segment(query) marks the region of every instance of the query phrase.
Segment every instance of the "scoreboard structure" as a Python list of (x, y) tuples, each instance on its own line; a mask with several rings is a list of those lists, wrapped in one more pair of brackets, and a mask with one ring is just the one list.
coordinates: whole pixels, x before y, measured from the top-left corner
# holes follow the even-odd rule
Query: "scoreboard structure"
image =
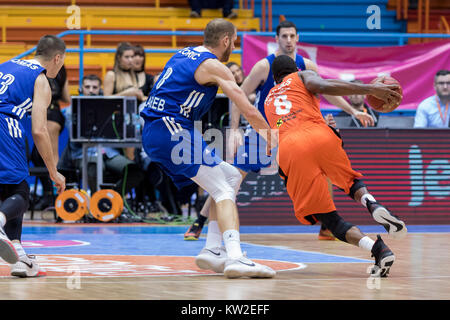
[[(396, 129), (356, 128), (340, 130), (345, 149), (350, 159), (353, 169), (363, 174), (363, 180), (375, 198), (403, 220), (407, 225), (450, 224), (450, 129)], [(237, 198), (241, 225), (300, 225), (294, 215), (293, 206), (284, 186), (284, 182), (277, 174), (261, 175), (250, 173), (243, 182)], [(339, 214), (351, 223), (362, 225), (376, 224), (366, 209), (338, 189), (334, 188), (334, 200)]]

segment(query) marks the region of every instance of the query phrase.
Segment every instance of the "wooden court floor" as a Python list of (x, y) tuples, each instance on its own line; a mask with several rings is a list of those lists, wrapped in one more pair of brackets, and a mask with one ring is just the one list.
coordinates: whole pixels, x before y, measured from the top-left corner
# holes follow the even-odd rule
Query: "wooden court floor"
[[(77, 283), (73, 282), (67, 277), (48, 277), (21, 279), (6, 276), (0, 277), (0, 300), (77, 300), (81, 299), (94, 300), (284, 300), (424, 300), (450, 300), (450, 251), (448, 247), (450, 240), (450, 233), (409, 233), (403, 240), (389, 239), (385, 234), (383, 238), (397, 257), (388, 278), (379, 279), (379, 283), (370, 278), (367, 269), (372, 263), (306, 263), (304, 268), (278, 272), (274, 279), (227, 279), (221, 274), (193, 276), (189, 275), (165, 276), (109, 277), (81, 277)], [(371, 260), (370, 253), (338, 241), (317, 241), (317, 234), (241, 234), (241, 241), (257, 245), (356, 258)], [(197, 268), (192, 261), (188, 268)], [(374, 238), (376, 234), (368, 234)], [(289, 260), (288, 254), (285, 259)]]

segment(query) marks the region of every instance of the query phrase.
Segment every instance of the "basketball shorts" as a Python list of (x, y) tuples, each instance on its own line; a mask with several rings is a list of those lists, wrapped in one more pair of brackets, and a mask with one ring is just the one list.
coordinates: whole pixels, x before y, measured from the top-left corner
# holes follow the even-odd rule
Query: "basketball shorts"
[(173, 118), (164, 117), (150, 121), (146, 119), (143, 131), (142, 138), (143, 148), (152, 161), (157, 163), (173, 181), (176, 187), (180, 189), (194, 182), (190, 179), (196, 176), (201, 165), (213, 167), (224, 161), (216, 155), (214, 151), (209, 149), (200, 132), (192, 126), (194, 125), (177, 123)]
[(65, 118), (58, 104), (51, 104), (47, 109), (47, 121), (52, 121), (58, 123), (61, 127), (60, 133), (64, 129), (65, 125)]
[(239, 147), (235, 156), (232, 164), (243, 171), (248, 172), (252, 171), (258, 173), (262, 168), (266, 168), (271, 166), (272, 162), (275, 162), (276, 150), (273, 150), (271, 156), (266, 155), (266, 140), (262, 137), (254, 130), (250, 127), (245, 130), (243, 145)]
[(18, 184), (28, 177), (29, 173), (27, 161), (25, 137), (26, 139), (26, 133), (22, 124), (19, 120), (4, 114), (0, 114), (0, 184)]
[(287, 191), (293, 202), (296, 217), (302, 224), (312, 224), (305, 217), (312, 214), (328, 213), (336, 210), (332, 197), (329, 191), (327, 178), (336, 186), (348, 194), (355, 179), (363, 176), (352, 169), (350, 161), (342, 146), (342, 140), (326, 124), (307, 126), (286, 133), (280, 138), (279, 149), (279, 162), (280, 174), (285, 180)]

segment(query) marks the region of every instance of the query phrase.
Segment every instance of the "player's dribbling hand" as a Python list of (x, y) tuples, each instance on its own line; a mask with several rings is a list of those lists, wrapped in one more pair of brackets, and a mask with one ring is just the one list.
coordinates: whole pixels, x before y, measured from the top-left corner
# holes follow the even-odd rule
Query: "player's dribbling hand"
[(58, 194), (62, 193), (65, 189), (66, 186), (65, 181), (65, 177), (61, 174), (58, 172), (56, 172), (55, 176), (50, 176), (50, 179), (54, 182), (56, 189), (57, 187), (57, 192)]
[(354, 115), (361, 123), (365, 127), (369, 126), (372, 127), (374, 126), (374, 120), (372, 116), (368, 114), (363, 112), (357, 111)]
[(390, 105), (397, 105), (401, 102), (402, 98), (402, 95), (398, 92), (393, 90), (399, 90), (400, 88), (398, 84), (385, 84), (381, 82), (384, 80), (384, 77), (379, 79), (375, 82), (372, 85), (371, 91), (370, 95), (372, 95), (385, 102)]

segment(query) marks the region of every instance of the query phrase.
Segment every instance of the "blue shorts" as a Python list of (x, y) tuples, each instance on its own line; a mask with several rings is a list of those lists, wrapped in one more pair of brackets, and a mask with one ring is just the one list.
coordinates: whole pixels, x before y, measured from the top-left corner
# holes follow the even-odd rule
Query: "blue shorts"
[(244, 137), (244, 143), (238, 149), (235, 157), (233, 161), (233, 165), (238, 168), (245, 172), (249, 172), (252, 171), (258, 173), (262, 168), (266, 168), (271, 166), (272, 161), (276, 161), (276, 149), (272, 151), (272, 155), (267, 157), (266, 150), (266, 140), (262, 137), (254, 130), (252, 128), (248, 128), (245, 132)]
[(26, 137), (26, 133), (22, 124), (19, 120), (3, 114), (0, 114), (0, 184), (18, 184), (28, 177), (29, 173), (26, 150), (26, 145), (25, 141)]
[(165, 117), (164, 118), (152, 120), (153, 121), (146, 120), (143, 131), (142, 138), (143, 148), (152, 161), (158, 163), (165, 172), (170, 176), (176, 187), (180, 189), (194, 182), (190, 179), (197, 175), (200, 165), (204, 165), (212, 167), (217, 165), (223, 161), (220, 157), (216, 156), (214, 150), (210, 150), (203, 139), (202, 134), (191, 125), (178, 123)]

